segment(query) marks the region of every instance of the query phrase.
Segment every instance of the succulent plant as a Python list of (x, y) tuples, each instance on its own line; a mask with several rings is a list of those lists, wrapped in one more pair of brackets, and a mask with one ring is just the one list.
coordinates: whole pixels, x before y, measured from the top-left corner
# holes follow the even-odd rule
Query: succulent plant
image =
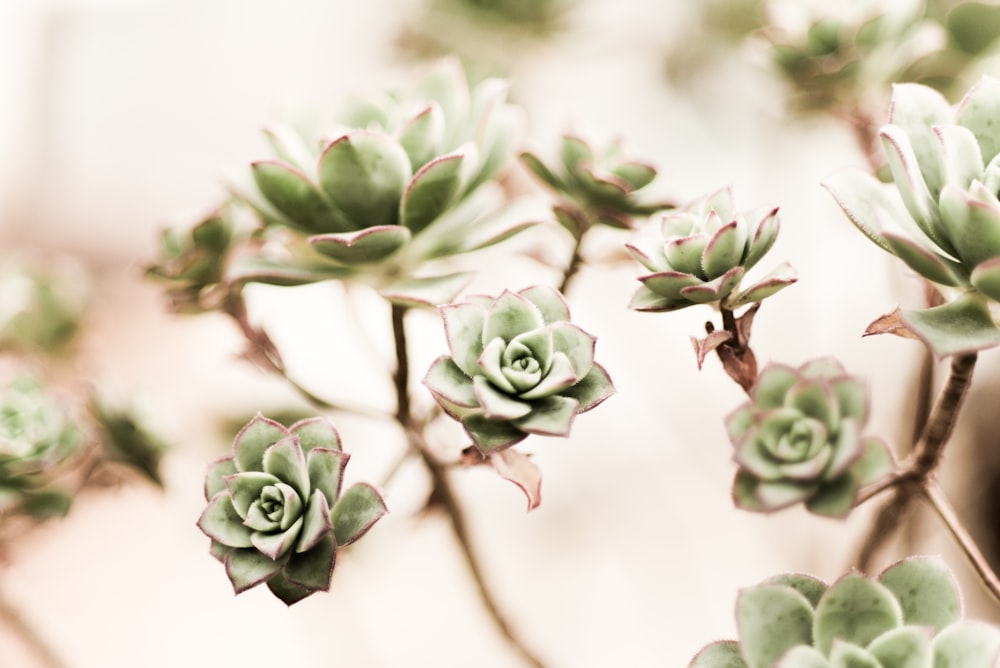
[(957, 289), (960, 294), (951, 302), (933, 309), (902, 311), (904, 322), (940, 356), (999, 345), (1000, 332), (989, 314), (986, 298), (1000, 302), (1000, 127), (995, 121), (1000, 113), (1000, 81), (985, 77), (969, 90), (955, 109), (935, 90), (918, 84), (901, 84), (894, 87), (889, 123), (879, 131), (886, 151), (896, 192), (889, 190), (873, 177), (857, 170), (845, 170), (834, 175), (824, 183), (852, 222), (875, 243), (933, 283)]
[(962, 621), (961, 595), (947, 566), (935, 557), (913, 557), (893, 565), (872, 580), (853, 571), (829, 586), (813, 577), (797, 574), (778, 575), (756, 586), (741, 590), (735, 607), (740, 640), (713, 642), (698, 652), (687, 668), (971, 668), (996, 668), (1000, 654), (1000, 629), (981, 623)]
[(551, 287), (535, 286), (516, 292), (504, 291), (499, 297), (475, 296), (463, 302), (440, 307), (451, 354), (436, 359), (423, 381), (444, 410), (461, 423), (477, 448), (484, 454), (500, 451), (533, 434), (567, 436), (576, 415), (594, 408), (614, 392), (612, 382), (603, 367), (594, 362), (595, 338), (570, 322), (569, 310), (561, 294)]
[(861, 436), (869, 411), (867, 389), (860, 379), (847, 375), (838, 361), (828, 358), (808, 362), (797, 369), (772, 363), (760, 373), (749, 400), (727, 418), (727, 430), (735, 448), (734, 458), (740, 467), (734, 482), (733, 497), (738, 506), (750, 511), (771, 512), (803, 501), (811, 512), (842, 517), (850, 511), (859, 488), (889, 472), (893, 460), (883, 442), (876, 438)]
[(59, 354), (67, 349), (79, 330), (88, 300), (89, 285), (86, 274), (77, 264), (67, 258), (47, 258), (44, 268), (39, 263), (27, 262), (5, 263), (0, 270), (0, 349), (23, 353)]
[(233, 456), (214, 463), (206, 474), (205, 493), (209, 503), (197, 524), (212, 541), (211, 553), (223, 562), (237, 595), (265, 581), (273, 594), (289, 605), (330, 586), (337, 549), (357, 541), (387, 510), (379, 493), (367, 483), (357, 483), (341, 494), (342, 474), (350, 456), (341, 450), (340, 439), (333, 425), (321, 418), (303, 420), (287, 428), (258, 414), (239, 432), (234, 441)]
[(57, 477), (74, 458), (81, 453), (86, 443), (84, 429), (65, 402), (61, 400), (34, 374), (18, 373), (0, 396), (0, 518), (16, 513), (40, 516), (64, 514), (69, 509), (70, 497), (54, 484)]
[(506, 102), (507, 83), (492, 78), (470, 89), (457, 62), (448, 60), (435, 69), (411, 90), (383, 92), (348, 102), (330, 122), (314, 130), (275, 123), (266, 133), (276, 156), (251, 163), (249, 182), (234, 185), (238, 196), (253, 206), (268, 226), (294, 232), (282, 258), (252, 257), (232, 268), (233, 280), (294, 284), (336, 278), (360, 278), (373, 282), (385, 296), (404, 302), (411, 291), (429, 290), (451, 300), (465, 282), (465, 275), (431, 276), (418, 281), (414, 273), (425, 261), (475, 250), (494, 244), (528, 226), (520, 220), (514, 224), (500, 207), (497, 186), (488, 187), (510, 161), (515, 134), (521, 122), (520, 110)]
[[(653, 218), (635, 234), (626, 246), (632, 255), (651, 273), (638, 278), (642, 282), (629, 306), (638, 311), (671, 311), (702, 303), (718, 303), (730, 309), (760, 301), (797, 280), (791, 267), (784, 263), (748, 288), (740, 290), (739, 286), (746, 273), (770, 250), (778, 234), (779, 225), (776, 207), (759, 216), (739, 213), (735, 208), (730, 187), (701, 197), (682, 209), (666, 212)], [(749, 218), (758, 221), (752, 230), (745, 219)]]
[(541, 182), (552, 190), (561, 200), (552, 208), (559, 222), (578, 238), (593, 224), (603, 224), (619, 228), (632, 228), (636, 217), (644, 217), (666, 207), (663, 203), (643, 198), (643, 191), (657, 177), (657, 168), (650, 162), (626, 156), (620, 140), (613, 142), (597, 151), (585, 139), (572, 134), (564, 134), (561, 139), (557, 163), (550, 167), (534, 153), (524, 151), (520, 156), (523, 163)]

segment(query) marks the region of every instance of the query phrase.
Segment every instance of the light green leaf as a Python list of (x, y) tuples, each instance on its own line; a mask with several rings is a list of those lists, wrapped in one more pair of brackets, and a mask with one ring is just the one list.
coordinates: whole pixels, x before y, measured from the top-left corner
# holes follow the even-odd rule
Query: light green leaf
[(337, 547), (343, 547), (349, 545), (361, 537), (383, 516), (388, 512), (385, 502), (377, 490), (366, 483), (357, 483), (348, 489), (337, 502), (333, 508), (331, 513)]
[(704, 647), (693, 659), (687, 668), (749, 668), (741, 656), (739, 644), (734, 641), (719, 641)]
[(236, 511), (228, 494), (224, 491), (216, 494), (209, 503), (199, 519), (197, 525), (204, 533), (215, 541), (229, 547), (248, 548), (252, 545), (251, 538), (252, 531), (243, 524), (243, 518)]
[(901, 605), (904, 623), (908, 625), (928, 626), (940, 631), (945, 627), (960, 620), (962, 615), (961, 594), (953, 575), (943, 560), (938, 557), (910, 557), (886, 569), (878, 578), (880, 583), (893, 593)]
[(517, 428), (528, 433), (553, 436), (564, 436), (568, 435), (579, 405), (575, 399), (561, 396), (550, 396), (532, 402), (532, 410), (528, 415), (513, 421)]
[(482, 341), (484, 345), (496, 338), (509, 342), (522, 333), (543, 327), (544, 323), (538, 308), (527, 299), (509, 291), (505, 290), (494, 302), (492, 306), (488, 311), (485, 318), (482, 336)]
[(413, 177), (407, 186), (401, 202), (401, 224), (416, 234), (425, 228), (447, 210), (455, 200), (463, 180), (463, 169), (467, 156), (462, 152), (436, 158), (422, 167)]
[(336, 550), (334, 539), (327, 535), (313, 547), (307, 551), (299, 553), (293, 553), (289, 558), (283, 569), (283, 574), (290, 583), (311, 591), (329, 589), (335, 564)]
[(306, 589), (292, 583), (280, 571), (267, 580), (267, 587), (273, 594), (287, 605), (290, 606), (313, 594), (315, 590)]
[(211, 463), (206, 474), (205, 485), (205, 496), (207, 501), (217, 494), (217, 493), (226, 489), (224, 477), (237, 473), (235, 462), (231, 456)]
[(297, 439), (292, 435), (281, 440), (266, 450), (263, 456), (263, 469), (283, 482), (291, 485), (303, 500), (308, 498), (311, 492), (308, 472), (304, 455)]
[(298, 440), (303, 451), (306, 455), (315, 448), (340, 451), (341, 447), (339, 434), (333, 424), (327, 418), (318, 417), (299, 420), (288, 429)]
[(445, 128), (444, 114), (439, 104), (432, 100), (428, 106), (402, 126), (398, 133), (398, 141), (408, 155), (411, 164), (415, 169), (419, 169), (440, 153)]
[(486, 419), (508, 421), (525, 416), (533, 410), (531, 404), (525, 401), (521, 401), (497, 390), (484, 376), (476, 376), (473, 380), (473, 385), (476, 397)]
[(893, 593), (883, 586), (871, 581), (856, 573), (851, 573), (842, 578), (829, 588), (817, 606), (813, 628), (813, 645), (828, 655), (836, 639), (860, 646), (866, 646), (879, 635), (902, 625), (902, 611)]
[(475, 394), (472, 379), (459, 368), (452, 358), (445, 356), (441, 356), (434, 362), (423, 380), (424, 385), (436, 396), (443, 397), (453, 404), (467, 408), (478, 406), (478, 400)]
[(411, 240), (411, 234), (409, 229), (396, 225), (370, 227), (354, 232), (316, 235), (309, 238), (309, 244), (318, 252), (341, 264), (349, 265), (374, 263), (385, 259), (397, 252)]
[(795, 645), (810, 645), (812, 641), (813, 610), (808, 600), (797, 591), (787, 586), (775, 585), (760, 585), (740, 590), (736, 606), (736, 615), (741, 647), (749, 668), (771, 668), (779, 658)]
[(807, 509), (816, 514), (832, 517), (841, 518), (846, 517), (853, 507), (857, 492), (858, 484), (853, 475), (847, 473), (833, 480), (825, 482), (814, 492), (806, 502)]
[(466, 416), (462, 421), (463, 426), (478, 450), (484, 454), (488, 454), (511, 446), (525, 439), (527, 434), (508, 422), (488, 420), (480, 414)]
[(282, 560), (275, 561), (253, 548), (246, 549), (235, 549), (230, 552), (225, 561), (226, 571), (237, 595), (267, 580), (280, 570), (283, 564)]
[(969, 292), (944, 305), (928, 309), (918, 310), (905, 310), (901, 312), (904, 321), (908, 328), (913, 331), (938, 358), (960, 353), (976, 351), (1000, 345), (1000, 330), (994, 322), (983, 297), (977, 293)]
[(316, 489), (310, 499), (303, 517), (303, 526), (295, 547), (295, 553), (301, 553), (310, 550), (332, 530), (332, 522), (330, 518), (330, 509), (326, 496), (320, 489)]
[(981, 149), (983, 162), (989, 163), (1000, 151), (1000, 130), (997, 126), (997, 119), (1000, 115), (1000, 81), (985, 75), (968, 91), (958, 106), (957, 122), (972, 131)]
[(263, 554), (275, 560), (279, 560), (287, 554), (299, 537), (304, 521), (300, 515), (288, 529), (274, 533), (254, 532), (251, 536), (252, 545)]
[(324, 197), (313, 183), (302, 173), (280, 162), (263, 161), (253, 163), (251, 167), (254, 180), (261, 193), (275, 209), (281, 213), (290, 225), (301, 230), (312, 233), (341, 232), (351, 229), (350, 224)]
[(478, 360), (483, 351), (482, 333), (486, 315), (486, 309), (478, 303), (466, 302), (442, 306), (440, 310), (444, 324), (445, 332), (454, 363), (469, 377), (479, 373)]
[(574, 399), (579, 403), (577, 413), (585, 412), (595, 407), (611, 396), (616, 391), (608, 372), (601, 366), (595, 363), (588, 374), (582, 379), (570, 387), (559, 392), (562, 396)]
[(349, 455), (343, 452), (321, 448), (317, 448), (310, 451), (307, 457), (307, 466), (310, 482), (313, 489), (322, 492), (327, 499), (328, 505), (332, 505), (339, 495), (343, 477), (343, 472), (349, 459)]
[(859, 486), (872, 484), (890, 473), (893, 468), (893, 457), (886, 444), (880, 439), (876, 437), (868, 437), (863, 440), (863, 448), (861, 456), (851, 465), (850, 473), (856, 480)]
[(458, 272), (439, 276), (412, 278), (404, 278), (391, 283), (379, 289), (379, 293), (386, 299), (394, 304), (419, 308), (432, 308), (453, 301), (458, 294), (469, 282), (472, 278), (472, 272)]
[(870, 654), (878, 660), (880, 668), (930, 668), (932, 664), (931, 642), (932, 632), (926, 628), (915, 626), (906, 626), (890, 631), (878, 637), (867, 648)]
[(820, 580), (812, 576), (795, 573), (777, 575), (767, 579), (761, 584), (787, 586), (797, 591), (805, 597), (814, 609), (828, 588), (826, 584)]
[(269, 419), (258, 413), (248, 424), (244, 426), (234, 439), (234, 459), (237, 470), (243, 472), (263, 470), (263, 459), (264, 453), (269, 447), (283, 438), (287, 437), (290, 433), (285, 427), (274, 421)]

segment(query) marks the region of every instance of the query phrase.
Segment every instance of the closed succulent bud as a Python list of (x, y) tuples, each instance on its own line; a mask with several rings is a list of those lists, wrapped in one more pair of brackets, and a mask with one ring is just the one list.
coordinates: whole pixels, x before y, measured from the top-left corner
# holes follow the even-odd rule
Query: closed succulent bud
[(772, 363), (760, 373), (749, 402), (739, 408), (727, 418), (727, 429), (735, 448), (734, 457), (740, 468), (734, 483), (733, 496), (737, 506), (751, 511), (771, 512), (803, 501), (812, 512), (843, 517), (852, 508), (859, 488), (889, 472), (893, 459), (880, 439), (861, 436), (869, 411), (867, 389), (860, 379), (847, 375), (837, 360), (822, 359), (810, 362), (797, 369)]
[(342, 478), (349, 456), (341, 450), (339, 436), (328, 420), (306, 419), (287, 428), (258, 414), (235, 436), (233, 456), (214, 463), (206, 474), (205, 493), (209, 503), (197, 524), (212, 541), (211, 553), (221, 560), (237, 594), (265, 582), (273, 594), (290, 606), (317, 591), (329, 589), (337, 549), (355, 542), (387, 511), (379, 492), (366, 483), (357, 483), (341, 494)]
[(632, 255), (651, 273), (640, 277), (641, 284), (629, 306), (638, 311), (671, 311), (702, 303), (718, 303), (730, 309), (762, 300), (797, 280), (791, 267), (784, 263), (748, 288), (740, 289), (740, 284), (745, 275), (771, 248), (777, 236), (779, 227), (776, 208), (759, 215), (742, 214), (735, 209), (731, 191), (727, 188), (702, 197), (684, 208), (655, 216), (635, 234), (626, 246)]
[(869, 175), (852, 169), (836, 174), (824, 183), (853, 223), (874, 242), (928, 280), (964, 292), (958, 300), (937, 309), (904, 312), (905, 322), (941, 356), (1000, 344), (1000, 332), (989, 317), (984, 298), (1000, 302), (1000, 128), (995, 121), (1000, 114), (1000, 81), (984, 76), (953, 109), (937, 91), (918, 84), (901, 84), (894, 87), (889, 123), (880, 130), (896, 192)]
[(536, 286), (514, 293), (506, 291), (496, 298), (481, 296), (441, 308), (451, 355), (437, 358), (423, 381), (447, 413), (460, 421), (477, 448), (485, 454), (502, 450), (533, 434), (567, 436), (576, 415), (591, 409), (611, 395), (614, 389), (607, 372), (594, 361), (595, 338), (569, 322), (569, 310), (563, 298), (553, 287)]
[(873, 668), (930, 668), (950, 666), (965, 668), (994, 668), (1000, 654), (1000, 629), (981, 623), (962, 621), (961, 595), (947, 566), (937, 557), (913, 557), (892, 565), (873, 580), (852, 571), (831, 585), (806, 575), (794, 574), (779, 575), (740, 592), (735, 609), (740, 640), (715, 642), (702, 649), (689, 664), (689, 668), (843, 668), (850, 666)]

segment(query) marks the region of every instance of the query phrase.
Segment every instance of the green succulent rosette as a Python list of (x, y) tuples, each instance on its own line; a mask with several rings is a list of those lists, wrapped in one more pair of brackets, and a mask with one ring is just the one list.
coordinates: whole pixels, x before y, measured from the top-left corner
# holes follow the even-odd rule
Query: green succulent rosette
[(423, 381), (446, 412), (461, 423), (477, 448), (486, 455), (508, 448), (532, 434), (567, 436), (576, 415), (594, 408), (615, 391), (605, 369), (594, 361), (595, 338), (570, 322), (569, 310), (561, 294), (551, 287), (535, 286), (516, 292), (504, 291), (499, 297), (475, 296), (463, 302), (440, 307), (451, 354), (440, 357), (434, 362)]
[(212, 540), (211, 553), (224, 563), (227, 574), (237, 594), (265, 582), (272, 593), (289, 606), (320, 590), (329, 590), (337, 549), (359, 540), (387, 511), (382, 497), (367, 483), (357, 483), (341, 494), (342, 477), (350, 455), (342, 451), (337, 431), (327, 420), (319, 418), (303, 420), (287, 428), (258, 414), (235, 436), (233, 456), (210, 465), (204, 486), (208, 505), (198, 521), (199, 528)]
[(931, 309), (901, 311), (904, 321), (939, 357), (1000, 345), (1000, 331), (989, 313), (989, 302), (1000, 301), (1000, 125), (1000, 81), (984, 76), (954, 109), (936, 90), (917, 84), (895, 85), (889, 123), (880, 130), (895, 188), (886, 187), (870, 175), (854, 170), (841, 171), (824, 183), (849, 218), (867, 237), (923, 277), (958, 293), (953, 301)]
[(714, 642), (699, 651), (687, 668), (995, 668), (1000, 660), (1000, 629), (990, 625), (962, 620), (962, 597), (948, 568), (938, 557), (913, 557), (892, 565), (873, 580), (852, 571), (831, 585), (807, 575), (791, 574), (775, 576), (754, 587), (741, 590), (735, 609), (740, 640)]
[(38, 517), (64, 514), (69, 509), (70, 496), (58, 488), (56, 478), (82, 451), (86, 444), (84, 429), (66, 405), (61, 401), (33, 374), (18, 374), (0, 394), (0, 519), (13, 514), (25, 514)]
[[(796, 281), (795, 271), (786, 263), (781, 265), (749, 287), (741, 289), (740, 284), (745, 276), (773, 246), (779, 230), (777, 209), (771, 209), (762, 214), (742, 214), (735, 208), (731, 188), (726, 188), (702, 197), (683, 208), (655, 216), (632, 237), (625, 247), (651, 273), (638, 278), (641, 284), (632, 299), (629, 308), (640, 311), (672, 311), (698, 304), (718, 303), (730, 309), (760, 301)], [(754, 222), (752, 228), (747, 218)]]
[(244, 258), (230, 269), (229, 279), (291, 285), (336, 278), (364, 280), (373, 283), (384, 296), (401, 303), (440, 303), (452, 300), (468, 279), (467, 274), (416, 275), (417, 270), (428, 261), (488, 247), (530, 226), (503, 207), (497, 178), (512, 159), (513, 142), (521, 123), (521, 111), (506, 101), (508, 84), (493, 78), (470, 89), (460, 66), (451, 59), (442, 63), (410, 90), (386, 91), (349, 101), (332, 119), (311, 128), (274, 124), (265, 133), (275, 155), (252, 163), (247, 180), (233, 185), (237, 196), (255, 208), (272, 233), (272, 241), (284, 244), (283, 253), (273, 256), (256, 254)]
[(727, 417), (726, 427), (735, 449), (734, 458), (739, 467), (733, 486), (733, 497), (737, 506), (750, 511), (772, 512), (803, 501), (811, 512), (833, 516), (845, 516), (852, 508), (859, 489), (888, 473), (892, 466), (892, 456), (881, 439), (861, 435), (869, 414), (867, 386), (860, 379), (847, 375), (838, 361), (828, 358), (809, 362), (797, 368), (771, 363), (759, 375), (748, 402)]
[(539, 181), (553, 191), (561, 200), (552, 208), (558, 221), (578, 238), (595, 223), (618, 228), (633, 228), (635, 217), (645, 217), (666, 207), (663, 203), (651, 200), (644, 191), (656, 178), (658, 170), (651, 162), (627, 156), (620, 141), (613, 142), (600, 149), (596, 149), (582, 137), (566, 133), (561, 139), (557, 158), (550, 166), (534, 153), (522, 152), (520, 156), (522, 162)]

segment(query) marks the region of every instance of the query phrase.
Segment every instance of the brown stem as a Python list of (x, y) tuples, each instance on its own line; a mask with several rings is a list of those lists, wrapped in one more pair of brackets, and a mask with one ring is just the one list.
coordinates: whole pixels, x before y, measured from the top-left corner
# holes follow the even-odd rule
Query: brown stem
[(758, 302), (737, 319), (731, 309), (720, 307), (724, 330), (731, 335), (729, 339), (718, 346), (716, 352), (726, 372), (746, 393), (750, 393), (757, 380), (757, 365), (755, 356), (749, 345), (750, 332), (753, 318), (760, 306)]
[(563, 277), (559, 286), (559, 292), (565, 295), (571, 283), (576, 276), (582, 265), (583, 261), (581, 250), (584, 236), (586, 232), (581, 230), (580, 234), (574, 235), (574, 244), (570, 261), (563, 273)]
[(446, 514), (463, 556), (470, 571), (483, 604), (497, 628), (510, 645), (522, 658), (526, 664), (535, 668), (543, 668), (544, 664), (527, 648), (514, 631), (486, 583), (484, 572), (472, 546), (464, 511), (448, 476), (446, 465), (437, 460), (413, 420), (408, 390), (409, 366), (404, 318), (406, 307), (392, 305), (393, 335), (397, 364), (393, 377), (397, 401), (396, 419), (405, 431), (410, 448), (418, 452), (432, 478), (434, 500)]
[(987, 560), (966, 528), (962, 523), (954, 509), (947, 500), (937, 483), (932, 479), (928, 479), (922, 490), (922, 494), (942, 520), (970, 562), (983, 585), (996, 601), (1000, 603), (1000, 579), (989, 565)]
[(62, 668), (66, 666), (53, 650), (4, 597), (0, 597), (0, 618), (24, 643), (36, 656), (46, 668)]

